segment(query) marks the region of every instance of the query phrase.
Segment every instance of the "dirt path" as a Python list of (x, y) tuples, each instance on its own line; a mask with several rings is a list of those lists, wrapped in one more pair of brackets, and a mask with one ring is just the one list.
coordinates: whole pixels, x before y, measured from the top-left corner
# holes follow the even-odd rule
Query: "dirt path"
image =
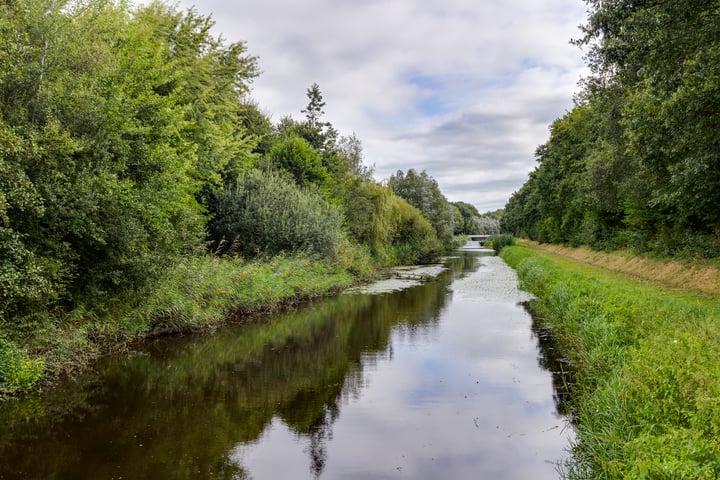
[(720, 295), (720, 267), (691, 261), (683, 262), (677, 261), (657, 260), (626, 253), (615, 253), (599, 252), (584, 248), (573, 248), (549, 244), (541, 244), (532, 241), (519, 239), (518, 242), (531, 248), (550, 253), (607, 270), (630, 275), (645, 280), (661, 283), (671, 287), (689, 290), (696, 290), (715, 295)]

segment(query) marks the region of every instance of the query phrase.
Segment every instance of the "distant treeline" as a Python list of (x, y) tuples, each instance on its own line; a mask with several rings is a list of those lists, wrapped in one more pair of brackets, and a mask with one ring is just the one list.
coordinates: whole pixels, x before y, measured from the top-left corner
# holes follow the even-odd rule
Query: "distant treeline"
[(720, 1), (669, 1), (591, 0), (589, 19), (577, 44), (585, 46), (592, 75), (585, 80), (574, 109), (553, 123), (549, 140), (535, 151), (539, 165), (522, 188), (513, 195), (506, 207), (502, 225), (510, 231), (542, 242), (584, 244), (599, 248), (630, 248), (638, 251), (673, 256), (716, 257), (720, 255), (720, 20)]
[[(180, 11), (159, 1), (135, 8), (120, 0), (0, 0), (0, 387), (34, 383), (36, 373), (24, 380), (17, 375), (43, 370), (30, 359), (56, 348), (37, 338), (58, 338), (68, 332), (69, 352), (78, 352), (95, 338), (112, 336), (109, 325), (140, 305), (172, 268), (204, 255), (265, 259), (278, 255), (302, 255), (361, 276), (376, 266), (430, 261), (452, 247), (456, 220), (462, 217), (440, 191), (436, 181), (423, 172), (398, 172), (384, 185), (372, 179), (372, 170), (363, 165), (362, 142), (353, 134), (343, 137), (323, 116), (325, 103), (317, 83), (307, 89), (308, 103), (301, 121), (287, 116), (275, 123), (249, 96), (251, 81), (259, 74), (256, 58), (249, 54), (244, 43), (227, 43), (212, 34), (212, 20), (194, 10)], [(166, 316), (171, 318), (175, 308), (168, 307)], [(147, 320), (143, 330), (158, 322)]]

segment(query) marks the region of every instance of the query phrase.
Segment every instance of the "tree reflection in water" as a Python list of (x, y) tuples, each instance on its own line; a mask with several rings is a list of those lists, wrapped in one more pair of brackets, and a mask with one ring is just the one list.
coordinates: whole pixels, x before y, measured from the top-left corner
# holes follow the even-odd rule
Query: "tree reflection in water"
[[(464, 278), (479, 268), (479, 255), (466, 253), (447, 260), (450, 269), (434, 281), (404, 291), (385, 295), (342, 295), (244, 325), (228, 326), (211, 335), (161, 339), (150, 344), (142, 352), (102, 360), (93, 372), (46, 393), (43, 397), (5, 404), (0, 411), (0, 478), (152, 478), (185, 479), (207, 478), (238, 479), (251, 477), (242, 452), (260, 444), (278, 422), (306, 445), (304, 449), (311, 477), (320, 478), (328, 466), (328, 449), (342, 409), (368, 391), (370, 373), (376, 371), (379, 362), (393, 359), (392, 335), (407, 344), (437, 336), (441, 316), (452, 300), (451, 281)], [(553, 371), (559, 370), (542, 354), (539, 362)], [(536, 328), (535, 334), (542, 347), (545, 343), (542, 331)]]
[[(280, 418), (293, 432), (308, 439), (311, 473), (319, 478), (327, 459), (327, 441), (338, 416), (342, 399), (359, 396), (365, 381), (364, 368), (372, 368), (377, 359), (389, 354), (390, 331), (399, 323), (410, 327), (409, 332), (433, 328), (447, 299), (452, 273), (445, 273), (435, 282), (391, 295), (342, 295), (278, 315), (262, 318), (252, 325), (230, 326), (208, 336), (161, 339), (152, 343), (142, 352), (100, 361), (93, 372), (46, 393), (43, 397), (13, 402), (0, 408), (0, 470), (5, 478), (49, 477), (59, 474), (74, 478), (106, 477), (145, 478), (244, 478), (248, 474), (231, 456), (236, 446), (256, 441), (275, 417)], [(462, 272), (472, 260), (455, 258), (456, 272)]]

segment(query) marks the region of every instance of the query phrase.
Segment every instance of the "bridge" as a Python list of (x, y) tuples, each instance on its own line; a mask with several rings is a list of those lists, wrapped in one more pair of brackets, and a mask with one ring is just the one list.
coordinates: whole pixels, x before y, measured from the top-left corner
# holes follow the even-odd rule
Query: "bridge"
[(480, 234), (471, 234), (466, 236), (472, 241), (477, 241), (479, 245), (484, 247), (485, 242), (488, 238), (492, 237), (492, 235)]
[(467, 236), (470, 240), (477, 241), (484, 241), (491, 237), (493, 235), (479, 234), (469, 234), (471, 235), (467, 235)]

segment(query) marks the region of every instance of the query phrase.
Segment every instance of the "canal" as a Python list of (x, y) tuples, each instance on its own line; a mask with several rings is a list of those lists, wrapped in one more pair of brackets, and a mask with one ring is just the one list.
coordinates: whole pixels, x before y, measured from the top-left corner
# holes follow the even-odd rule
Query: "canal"
[(524, 305), (530, 295), (518, 290), (516, 274), (491, 252), (469, 248), (446, 259), (442, 272), (430, 281), (417, 279), (432, 270), (407, 271), (372, 288), (358, 289), (248, 324), (227, 326), (209, 335), (167, 338), (154, 341), (132, 354), (102, 359), (88, 374), (36, 397), (0, 406), (0, 479), (482, 479), (558, 479), (556, 465), (565, 458), (572, 433), (553, 385), (553, 374), (543, 366), (552, 365), (552, 356)]

